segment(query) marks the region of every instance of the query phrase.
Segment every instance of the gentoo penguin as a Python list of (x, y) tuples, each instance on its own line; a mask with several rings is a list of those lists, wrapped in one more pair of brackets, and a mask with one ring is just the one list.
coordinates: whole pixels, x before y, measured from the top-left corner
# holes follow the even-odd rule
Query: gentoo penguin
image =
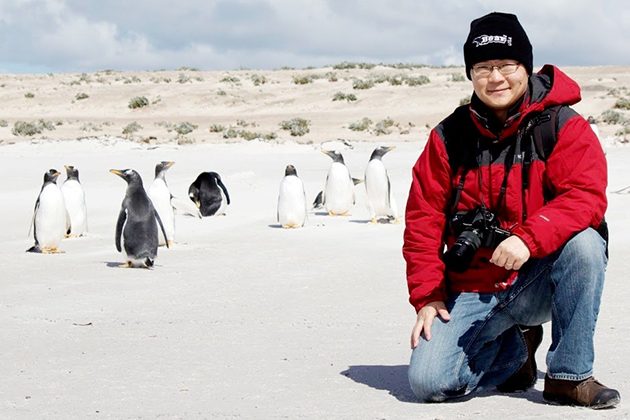
[(60, 253), (59, 245), (65, 234), (69, 225), (69, 218), (66, 209), (62, 192), (56, 182), (60, 174), (56, 169), (51, 169), (44, 174), (44, 182), (35, 204), (32, 225), (35, 243), (33, 247), (29, 248), (26, 252), (49, 253)]
[(75, 237), (87, 235), (87, 211), (84, 191), (79, 180), (79, 171), (73, 166), (69, 165), (65, 165), (66, 173), (67, 177), (61, 188), (63, 195), (66, 207), (70, 220), (70, 230), (65, 234), (70, 237)]
[[(230, 204), (230, 198), (227, 190), (221, 179), (220, 175), (215, 172), (202, 172), (197, 178), (189, 187), (189, 197), (194, 202), (201, 212), (202, 216), (222, 215), (226, 206)], [(222, 191), (225, 196), (225, 201), (222, 196)]]
[(165, 238), (167, 236), (159, 216), (144, 189), (141, 177), (134, 169), (117, 170), (112, 168), (110, 172), (123, 178), (128, 184), (117, 222), (116, 230), (115, 243), (117, 250), (121, 253), (121, 235), (123, 240), (125, 251), (127, 255), (127, 263), (122, 266), (151, 268), (157, 255), (158, 239), (158, 224)]
[(322, 201), (329, 215), (349, 215), (350, 210), (355, 202), (355, 198), (354, 187), (355, 183), (351, 176), (349, 171), (344, 162), (343, 156), (338, 151), (321, 151), (325, 154), (332, 158), (333, 161), (329, 169), (326, 180)]
[(171, 201), (172, 197), (167, 185), (165, 176), (168, 169), (175, 164), (171, 161), (162, 161), (155, 166), (155, 177), (151, 185), (148, 190), (148, 194), (163, 224), (166, 235), (166, 242), (160, 235), (159, 240), (159, 245), (165, 245), (167, 241), (170, 248), (174, 243), (175, 231), (175, 224), (174, 209)]
[(380, 219), (386, 219), (390, 221), (398, 222), (398, 214), (392, 191), (391, 184), (387, 172), (381, 158), (387, 153), (395, 148), (395, 146), (388, 147), (386, 146), (380, 146), (375, 149), (371, 155), (365, 171), (365, 184), (367, 196), (367, 203), (372, 223), (376, 223)]
[(277, 221), (281, 224), (283, 228), (296, 228), (304, 226), (306, 219), (306, 197), (303, 183), (297, 175), (296, 168), (292, 165), (287, 165), (285, 171), (285, 175), (280, 184), (277, 212)]

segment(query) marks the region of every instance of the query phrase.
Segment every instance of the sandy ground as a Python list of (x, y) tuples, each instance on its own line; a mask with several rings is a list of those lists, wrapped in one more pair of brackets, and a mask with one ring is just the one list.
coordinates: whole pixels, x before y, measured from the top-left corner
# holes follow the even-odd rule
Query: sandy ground
[[(317, 143), (338, 138), (386, 142), (417, 141), (419, 132), (424, 135), (472, 93), (471, 84), (465, 77), (463, 67), (434, 68), (424, 67), (398, 68), (378, 66), (369, 69), (345, 68), (291, 69), (268, 71), (243, 70), (233, 71), (196, 71), (181, 69), (176, 71), (124, 72), (105, 70), (94, 73), (75, 73), (31, 75), (0, 75), (0, 96), (4, 111), (0, 119), (0, 143), (26, 142), (34, 136), (13, 134), (16, 123), (44, 124), (36, 138), (65, 139), (111, 136), (124, 136), (149, 144), (234, 141), (228, 135), (242, 135), (238, 139), (256, 134), (275, 137), (280, 141), (292, 140), (304, 143)], [(561, 69), (581, 85), (583, 100), (574, 107), (586, 117), (590, 115), (600, 119), (603, 112), (612, 108), (617, 100), (628, 96), (630, 84), (630, 67), (570, 67)], [(309, 132), (301, 136), (291, 136), (280, 124), (297, 118), (309, 121)], [(621, 126), (600, 123), (599, 128), (603, 137), (613, 136)], [(372, 123), (367, 130), (353, 131), (349, 127), (367, 117)], [(145, 98), (147, 105), (136, 109), (128, 108), (134, 98)], [(356, 101), (332, 100), (338, 94), (355, 95)], [(389, 120), (393, 125), (384, 130), (376, 130), (376, 124)], [(192, 131), (182, 130), (182, 124), (188, 125)], [(423, 80), (429, 83), (416, 84)]]
[[(357, 204), (351, 216), (334, 218), (311, 212), (306, 227), (294, 230), (279, 229), (275, 220), (277, 193), (286, 163), (295, 164), (311, 200), (322, 187), (331, 160), (319, 151), (319, 145), (248, 142), (229, 144), (141, 144), (117, 140), (40, 141), (1, 146), (0, 185), (0, 262), (1, 266), (0, 339), (3, 361), (0, 367), (0, 418), (19, 419), (105, 418), (109, 419), (294, 418), (394, 419), (521, 418), (629, 418), (630, 410), (624, 399), (630, 398), (630, 368), (624, 357), (630, 349), (630, 328), (627, 317), (630, 234), (630, 195), (612, 193), (630, 184), (627, 174), (630, 147), (611, 144), (606, 147), (610, 171), (608, 219), (611, 227), (611, 256), (596, 337), (596, 377), (621, 391), (622, 402), (618, 409), (603, 411), (545, 405), (542, 400), (542, 379), (532, 391), (511, 396), (489, 393), (465, 401), (427, 405), (414, 402), (405, 375), (410, 352), (408, 338), (416, 314), (408, 303), (401, 247), (404, 225), (368, 225), (364, 189), (357, 185)], [(176, 247), (160, 250), (154, 270), (117, 268), (123, 257), (114, 248), (114, 228), (126, 183), (107, 171), (111, 168), (135, 168), (150, 183), (155, 164), (163, 159), (177, 162), (166, 176), (173, 194), (184, 199), (188, 186), (200, 171), (219, 171), (233, 199), (226, 216), (201, 219), (177, 215)], [(27, 233), (44, 170), (68, 164), (77, 166), (88, 198), (89, 236), (62, 241), (63, 255), (42, 255), (23, 252), (33, 244)], [(384, 157), (401, 210), (406, 202), (411, 168), (425, 140), (417, 134)], [(360, 177), (375, 143), (354, 143), (342, 152), (354, 176)], [(549, 326), (537, 357), (541, 379), (545, 373), (544, 350), (549, 344)]]

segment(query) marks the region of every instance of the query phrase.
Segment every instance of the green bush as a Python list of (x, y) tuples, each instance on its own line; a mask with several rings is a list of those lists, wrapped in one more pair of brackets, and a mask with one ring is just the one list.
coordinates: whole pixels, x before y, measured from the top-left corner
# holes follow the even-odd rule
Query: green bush
[(293, 118), (293, 119), (281, 122), (280, 127), (284, 130), (290, 131), (291, 136), (302, 136), (311, 131), (309, 127), (310, 123), (309, 121), (301, 118)]
[(130, 135), (142, 129), (143, 128), (140, 124), (135, 121), (134, 121), (125, 126), (122, 131), (122, 134), (126, 135)]
[(617, 109), (630, 110), (630, 99), (626, 98), (619, 98), (615, 103), (613, 107), (613, 108)]
[(375, 135), (379, 136), (380, 135), (386, 135), (391, 133), (391, 127), (394, 126), (395, 122), (390, 118), (385, 118), (387, 119), (382, 120), (377, 123), (376, 124), (373, 131)]
[(426, 76), (422, 75), (414, 77), (406, 77), (405, 79), (405, 83), (409, 86), (419, 86), (430, 83), (430, 79)]
[(89, 95), (85, 93), (78, 93), (75, 97), (76, 100), (81, 100), (89, 98)]
[(610, 124), (621, 124), (625, 122), (626, 120), (622, 114), (620, 112), (612, 110), (606, 110), (600, 115), (599, 120), (605, 123)]
[(359, 121), (352, 123), (348, 126), (349, 129), (353, 131), (364, 131), (368, 130), (372, 122), (369, 118), (365, 117)]
[(369, 89), (373, 87), (374, 86), (374, 82), (372, 80), (368, 80), (356, 79), (353, 82), (353, 89), (362, 90)]
[(4, 128), (7, 127), (8, 127), (8, 121), (7, 121), (3, 119), (4, 120), (0, 120), (0, 127)]
[(128, 105), (129, 109), (136, 109), (144, 107), (149, 105), (149, 102), (147, 98), (143, 96), (139, 96), (141, 97), (135, 97), (131, 99)]
[(61, 125), (61, 124), (41, 119), (33, 122), (16, 121), (12, 130), (12, 133), (17, 136), (32, 136), (36, 134), (41, 134), (42, 131), (47, 130), (51, 131), (56, 129), (56, 125)]
[(301, 76), (294, 76), (293, 75), (292, 80), (294, 84), (303, 85), (308, 84), (313, 82), (313, 77), (309, 75), (303, 75)]
[(455, 82), (464, 82), (466, 81), (466, 77), (463, 74), (459, 73), (451, 73), (450, 76), (450, 81)]
[(214, 124), (209, 127), (209, 131), (212, 133), (219, 133), (224, 131), (224, 126), (220, 124)]
[(196, 129), (198, 128), (198, 126), (190, 123), (188, 122), (182, 122), (174, 127), (173, 130), (180, 135), (185, 135), (190, 133)]
[(471, 100), (471, 98), (470, 96), (466, 96), (462, 98), (461, 98), (459, 102), (459, 104), (460, 106), (470, 104)]
[(36, 96), (32, 93), (30, 92), (26, 92), (28, 93), (25, 93), (24, 97), (30, 99), (35, 97)]
[(236, 84), (240, 83), (240, 79), (237, 77), (228, 75), (228, 76), (223, 77), (219, 82)]
[(259, 86), (268, 82), (267, 78), (263, 75), (253, 74), (251, 77), (252, 83), (253, 81), (254, 86)]

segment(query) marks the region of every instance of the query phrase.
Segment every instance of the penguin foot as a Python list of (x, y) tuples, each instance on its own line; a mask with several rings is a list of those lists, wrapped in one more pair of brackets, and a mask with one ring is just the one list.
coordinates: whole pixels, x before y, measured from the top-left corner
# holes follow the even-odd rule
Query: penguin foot
[(65, 253), (65, 251), (58, 249), (60, 248), (54, 247), (45, 247), (41, 249), (41, 252), (45, 254), (60, 254)]
[(172, 248), (174, 246), (175, 242), (172, 240), (167, 241), (167, 245), (166, 243), (167, 248)]
[(147, 268), (149, 269), (153, 267), (154, 263), (154, 261), (152, 259), (148, 258), (146, 258), (144, 262), (145, 266), (145, 268)]
[(117, 267), (122, 268), (131, 268), (132, 266), (131, 262), (128, 261), (124, 263), (122, 263)]
[(288, 229), (293, 229), (301, 227), (301, 225), (293, 224), (285, 224), (287, 225), (282, 225), (283, 228)]
[(372, 217), (369, 223), (372, 224), (377, 224), (378, 222), (378, 221), (376, 217)]

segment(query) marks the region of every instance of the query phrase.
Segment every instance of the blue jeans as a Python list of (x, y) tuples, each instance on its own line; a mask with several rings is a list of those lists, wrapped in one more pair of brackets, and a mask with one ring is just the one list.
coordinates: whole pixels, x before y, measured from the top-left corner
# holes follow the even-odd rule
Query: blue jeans
[(432, 338), (429, 342), (422, 338), (412, 354), (408, 373), (411, 387), (417, 398), (423, 401), (440, 401), (468, 394), (478, 389), (502, 383), (522, 366), (527, 359), (527, 349), (520, 326), (534, 326), (552, 320), (552, 343), (547, 354), (547, 375), (553, 379), (579, 380), (591, 377), (594, 356), (593, 337), (599, 309), (606, 265), (605, 242), (595, 230), (589, 228), (574, 236), (559, 250), (545, 258), (529, 260), (521, 269), (515, 282), (509, 289), (495, 293), (461, 293), (451, 296), (446, 304), (452, 319), (446, 323), (436, 316), (432, 328)]

